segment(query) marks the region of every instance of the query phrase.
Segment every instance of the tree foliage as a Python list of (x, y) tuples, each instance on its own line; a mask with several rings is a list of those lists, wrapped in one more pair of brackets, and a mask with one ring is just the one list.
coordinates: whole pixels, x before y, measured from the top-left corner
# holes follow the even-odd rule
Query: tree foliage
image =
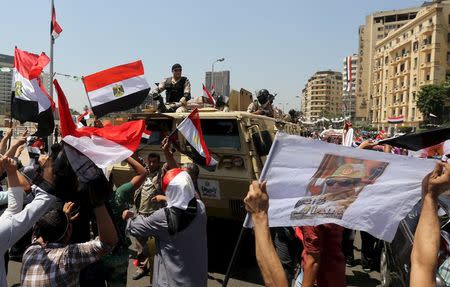
[(422, 86), (417, 96), (417, 107), (424, 117), (425, 122), (430, 122), (430, 113), (436, 115), (438, 122), (442, 122), (442, 118), (444, 110), (444, 106), (446, 99), (450, 98), (450, 82), (446, 82), (441, 84), (435, 84)]

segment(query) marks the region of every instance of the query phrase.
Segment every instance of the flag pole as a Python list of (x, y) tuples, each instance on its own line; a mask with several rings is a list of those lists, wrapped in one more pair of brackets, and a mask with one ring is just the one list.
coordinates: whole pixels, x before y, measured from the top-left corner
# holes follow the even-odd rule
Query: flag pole
[[(50, 60), (51, 58), (50, 65), (50, 83), (49, 92), (51, 100), (53, 101), (54, 97), (53, 96), (53, 81), (54, 73), (53, 69), (54, 57), (53, 51), (54, 39), (52, 33), (53, 32), (51, 28), (50, 29)], [(54, 130), (48, 137), (48, 144), (50, 147), (53, 143), (53, 134)], [(54, 0), (51, 0), (50, 19), (52, 19), (53, 14)], [(53, 115), (55, 119), (55, 111), (53, 111)], [(52, 25), (49, 26), (52, 27)]]

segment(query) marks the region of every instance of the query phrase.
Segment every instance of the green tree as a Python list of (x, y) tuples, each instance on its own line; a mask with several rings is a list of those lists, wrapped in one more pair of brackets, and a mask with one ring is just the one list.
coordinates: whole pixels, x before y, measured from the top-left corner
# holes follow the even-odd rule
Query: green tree
[(437, 122), (441, 123), (444, 110), (444, 106), (445, 102), (450, 96), (450, 82), (445, 82), (441, 84), (435, 84), (422, 86), (417, 96), (417, 102), (416, 104), (420, 112), (423, 114), (425, 123), (430, 123), (430, 113), (437, 116)]

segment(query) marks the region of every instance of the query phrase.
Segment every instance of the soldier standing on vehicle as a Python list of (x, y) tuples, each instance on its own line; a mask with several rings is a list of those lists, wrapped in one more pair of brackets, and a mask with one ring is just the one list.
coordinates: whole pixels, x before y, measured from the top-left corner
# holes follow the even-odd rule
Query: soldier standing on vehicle
[(263, 89), (259, 91), (257, 95), (257, 99), (252, 102), (248, 107), (247, 112), (254, 114), (261, 115), (265, 115), (269, 117), (273, 117), (274, 115), (274, 110), (272, 104), (274, 97), (274, 96), (269, 93), (267, 89)]
[[(191, 98), (191, 85), (189, 79), (186, 77), (182, 76), (182, 67), (179, 63), (172, 65), (172, 77), (167, 78), (160, 82), (156, 88), (153, 93), (153, 99), (159, 101), (158, 109), (162, 112), (173, 112), (178, 108), (182, 106), (186, 106), (187, 101)], [(167, 109), (163, 102), (162, 98), (159, 94), (164, 91), (166, 92), (166, 103), (175, 103), (173, 109)]]

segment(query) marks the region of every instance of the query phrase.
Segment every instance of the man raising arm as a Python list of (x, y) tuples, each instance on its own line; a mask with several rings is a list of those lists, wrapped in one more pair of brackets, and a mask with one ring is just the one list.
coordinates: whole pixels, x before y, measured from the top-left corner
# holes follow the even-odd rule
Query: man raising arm
[(432, 287), (437, 285), (435, 279), (438, 260), (438, 255), (440, 243), (440, 225), (438, 215), (438, 196), (442, 193), (450, 188), (450, 165), (447, 163), (438, 163), (432, 173), (425, 177), (422, 184), (423, 192), (423, 206), (414, 238), (414, 243), (411, 258), (411, 266), (410, 287), (428, 286)]
[(266, 190), (266, 182), (259, 184), (256, 180), (250, 185), (248, 194), (244, 200), (246, 209), (252, 217), (254, 227), (257, 262), (259, 266), (266, 286), (283, 287), (287, 287), (288, 285), (286, 275), (274, 247), (270, 233), (268, 223), (268, 215), (269, 199)]

